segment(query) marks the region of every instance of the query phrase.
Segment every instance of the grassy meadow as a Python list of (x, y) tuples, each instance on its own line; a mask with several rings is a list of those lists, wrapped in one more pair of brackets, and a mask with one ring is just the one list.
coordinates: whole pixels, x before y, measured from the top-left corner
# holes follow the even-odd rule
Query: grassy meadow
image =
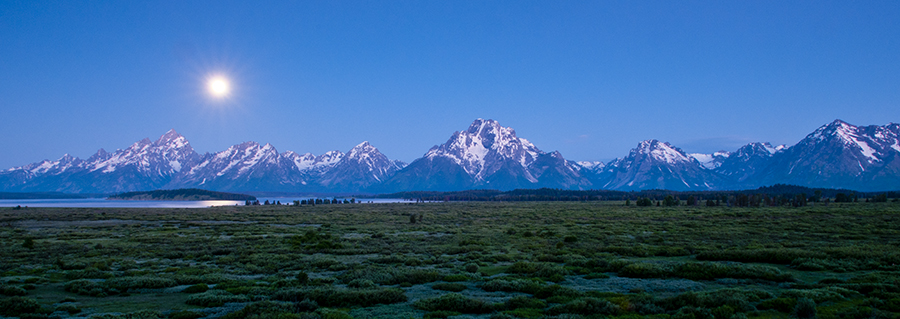
[(900, 203), (837, 203), (800, 207), (625, 207), (623, 202), (453, 202), (449, 203), (342, 204), (307, 206), (250, 206), (192, 209), (0, 208), (0, 316), (28, 318), (204, 318), (664, 318), (900, 318)]

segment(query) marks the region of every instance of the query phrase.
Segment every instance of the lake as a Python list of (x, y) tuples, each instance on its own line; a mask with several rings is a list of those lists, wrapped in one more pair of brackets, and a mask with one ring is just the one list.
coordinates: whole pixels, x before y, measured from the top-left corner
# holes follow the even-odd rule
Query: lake
[[(153, 201), (107, 200), (104, 198), (89, 198), (87, 199), (33, 199), (11, 200), (0, 200), (0, 207), (68, 207), (91, 208), (204, 208), (214, 206), (241, 206), (245, 204), (245, 201), (222, 200), (194, 201)], [(271, 202), (279, 201), (283, 204), (290, 204), (295, 200), (302, 200), (314, 197), (259, 197), (258, 200), (263, 203), (267, 200)], [(409, 202), (408, 200), (400, 199), (374, 198), (356, 199), (361, 203), (392, 203)]]

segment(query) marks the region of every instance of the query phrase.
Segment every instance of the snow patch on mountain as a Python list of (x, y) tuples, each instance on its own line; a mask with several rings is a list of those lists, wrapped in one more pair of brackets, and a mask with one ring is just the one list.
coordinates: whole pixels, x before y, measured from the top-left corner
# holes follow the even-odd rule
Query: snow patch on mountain
[(606, 165), (606, 164), (600, 161), (577, 161), (576, 164), (582, 168), (583, 168), (594, 171), (598, 170), (602, 170)]
[(717, 168), (722, 165), (723, 160), (731, 155), (729, 152), (719, 151), (712, 154), (694, 153), (686, 154), (699, 162), (704, 168), (709, 169), (713, 169)]

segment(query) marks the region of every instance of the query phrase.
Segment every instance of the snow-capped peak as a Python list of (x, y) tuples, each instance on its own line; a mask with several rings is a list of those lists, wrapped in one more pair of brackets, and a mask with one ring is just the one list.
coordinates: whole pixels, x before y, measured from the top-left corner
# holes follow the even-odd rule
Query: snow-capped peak
[(372, 156), (370, 155), (374, 153), (379, 153), (379, 151), (367, 141), (364, 141), (351, 149), (346, 155), (346, 157), (351, 158), (359, 159), (360, 161), (362, 157)]
[(873, 142), (878, 145), (877, 141), (873, 141), (872, 137), (860, 133), (860, 128), (838, 119), (833, 122), (818, 129), (809, 136), (816, 141), (823, 141), (831, 138), (835, 138), (846, 147), (858, 150), (866, 159), (870, 164), (880, 160), (878, 156), (879, 152), (868, 143)]
[(434, 147), (425, 154), (425, 158), (445, 157), (462, 166), (467, 173), (477, 179), (482, 178), (485, 174), (490, 172), (485, 171), (486, 163), (495, 161), (510, 160), (518, 162), (521, 166), (526, 167), (535, 161), (538, 155), (545, 154), (526, 139), (517, 137), (515, 131), (509, 127), (503, 127), (496, 121), (492, 120), (476, 119), (466, 131), (456, 131), (446, 143)]
[(681, 150), (671, 145), (667, 142), (661, 142), (652, 138), (651, 140), (646, 140), (639, 143), (638, 147), (632, 150), (632, 155), (648, 155), (657, 160), (672, 164), (683, 162), (691, 162), (693, 158), (688, 156)]
[(329, 151), (317, 157), (315, 161), (315, 165), (331, 165), (335, 164), (341, 160), (345, 155), (344, 153), (336, 150), (332, 150), (334, 151)]

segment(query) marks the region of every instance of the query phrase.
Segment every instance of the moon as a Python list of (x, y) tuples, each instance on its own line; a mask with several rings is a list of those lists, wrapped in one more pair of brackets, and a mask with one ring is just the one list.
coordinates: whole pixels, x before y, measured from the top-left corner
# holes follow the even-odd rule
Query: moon
[(231, 89), (230, 83), (226, 77), (220, 76), (215, 76), (207, 80), (207, 88), (209, 93), (214, 97), (218, 98), (222, 98), (226, 97), (230, 93)]

